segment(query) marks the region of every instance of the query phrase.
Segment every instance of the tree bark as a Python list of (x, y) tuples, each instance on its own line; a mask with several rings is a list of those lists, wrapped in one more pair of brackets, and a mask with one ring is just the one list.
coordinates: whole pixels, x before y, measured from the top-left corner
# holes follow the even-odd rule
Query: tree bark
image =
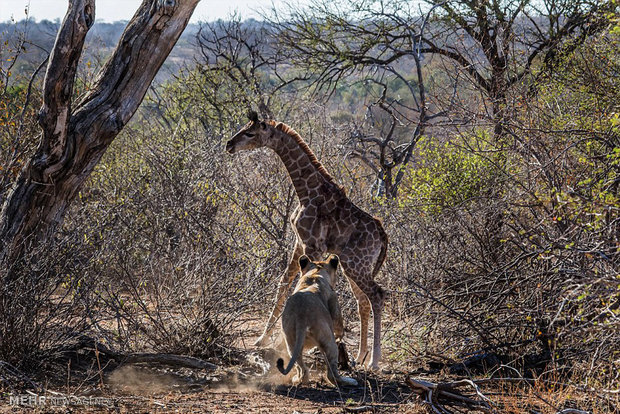
[(0, 212), (0, 263), (10, 266), (22, 256), (26, 250), (31, 250), (51, 237), (62, 222), (67, 208), (110, 144), (135, 113), (153, 79), (185, 28), (199, 0), (144, 0), (125, 30), (113, 54), (100, 72), (93, 88), (72, 108), (71, 100), (77, 67), (87, 33), (95, 19), (95, 0), (71, 0), (58, 34), (49, 61), (43, 87), (43, 104), (39, 114), (39, 123), (42, 129), (39, 147), (34, 155), (20, 172)]

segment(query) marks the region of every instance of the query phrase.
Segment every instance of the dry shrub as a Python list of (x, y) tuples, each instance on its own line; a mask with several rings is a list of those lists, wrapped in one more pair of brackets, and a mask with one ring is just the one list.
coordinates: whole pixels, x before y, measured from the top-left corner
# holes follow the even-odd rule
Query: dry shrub
[(85, 265), (73, 255), (79, 245), (71, 237), (60, 236), (53, 242), (29, 252), (19, 263), (13, 263), (9, 266), (3, 265), (0, 276), (0, 359), (17, 367), (34, 370), (44, 365), (47, 359), (58, 357), (56, 353), (63, 344), (68, 344), (75, 338), (90, 329), (91, 324), (97, 322), (98, 315), (90, 314), (83, 310), (91, 309), (95, 301), (94, 292), (84, 287), (89, 275), (83, 273)]
[[(481, 196), (433, 215), (417, 206), (386, 206), (383, 214), (390, 239), (390, 251), (383, 273), (386, 285), (392, 293), (389, 308), (394, 319), (394, 329), (386, 329), (386, 342), (394, 348), (394, 358), (411, 360), (419, 365), (430, 359), (451, 365), (458, 361), (466, 361), (467, 369), (452, 372), (471, 375), (475, 372), (497, 370), (502, 365), (515, 367), (522, 376), (535, 377), (541, 375), (599, 382), (611, 388), (618, 384), (618, 296), (616, 234), (609, 231), (617, 220), (617, 213), (600, 216), (579, 203), (567, 207), (565, 200), (556, 206), (546, 206), (542, 191), (536, 200), (531, 199), (536, 183), (527, 180), (532, 171), (512, 175), (503, 185), (505, 189), (499, 197), (491, 198)], [(599, 231), (588, 231), (591, 221), (582, 220), (584, 216), (600, 217)], [(495, 216), (500, 218), (500, 227), (491, 221)], [(547, 193), (560, 197), (558, 190)]]
[[(96, 292), (99, 300), (97, 312), (105, 320), (96, 326), (101, 337), (126, 349), (146, 349), (205, 357), (218, 356), (235, 344), (250, 307), (265, 301), (267, 293), (262, 288), (285, 266), (286, 252), (271, 239), (253, 229), (258, 223), (271, 227), (275, 237), (285, 230), (286, 213), (256, 207), (264, 203), (251, 188), (253, 183), (232, 180), (237, 170), (231, 166), (230, 157), (219, 144), (220, 138), (214, 138), (199, 125), (196, 130), (186, 131), (193, 126), (180, 125), (176, 133), (165, 129), (128, 130), (98, 167), (87, 190), (83, 192), (66, 226), (68, 231), (80, 234), (94, 257), (89, 261), (91, 289)], [(274, 203), (274, 194), (269, 193), (269, 201)]]

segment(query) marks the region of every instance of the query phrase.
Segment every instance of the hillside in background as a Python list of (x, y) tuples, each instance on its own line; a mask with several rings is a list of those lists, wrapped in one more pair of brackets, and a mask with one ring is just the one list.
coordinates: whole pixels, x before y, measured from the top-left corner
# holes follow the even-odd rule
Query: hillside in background
[[(13, 70), (16, 75), (29, 76), (48, 55), (52, 48), (61, 21), (54, 22), (47, 20), (36, 21), (33, 19), (0, 23), (0, 34), (4, 42), (9, 42), (4, 46), (8, 46), (24, 36), (27, 40), (18, 64)], [(96, 22), (90, 30), (87, 36), (82, 61), (93, 64), (102, 65), (118, 42), (127, 22), (120, 21), (115, 23)], [(199, 29), (199, 24), (189, 24), (166, 61), (158, 77), (160, 81), (168, 79), (172, 72), (177, 72), (180, 67), (187, 63), (191, 63), (195, 55), (196, 35)]]

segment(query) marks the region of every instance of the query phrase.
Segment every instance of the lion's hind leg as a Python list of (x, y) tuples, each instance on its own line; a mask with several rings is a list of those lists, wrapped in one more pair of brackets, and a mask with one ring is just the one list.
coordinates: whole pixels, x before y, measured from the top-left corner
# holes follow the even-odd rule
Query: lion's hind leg
[(349, 377), (341, 376), (338, 370), (338, 348), (333, 333), (329, 332), (331, 339), (323, 342), (320, 346), (325, 358), (327, 374), (327, 378), (333, 385), (356, 386), (358, 382), (354, 379)]

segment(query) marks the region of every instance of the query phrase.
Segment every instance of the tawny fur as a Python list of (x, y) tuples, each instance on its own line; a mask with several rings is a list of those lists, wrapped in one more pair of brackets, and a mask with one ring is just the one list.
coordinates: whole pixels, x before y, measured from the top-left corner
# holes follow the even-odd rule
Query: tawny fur
[(278, 359), (277, 366), (280, 372), (285, 375), (289, 373), (293, 366), (297, 364), (297, 374), (293, 380), (294, 383), (308, 383), (308, 370), (303, 361), (303, 351), (310, 348), (317, 347), (321, 350), (325, 358), (327, 379), (334, 385), (358, 385), (354, 379), (340, 376), (338, 369), (338, 349), (335, 338), (341, 338), (344, 332), (343, 322), (337, 295), (333, 289), (336, 283), (339, 258), (333, 254), (326, 262), (311, 262), (307, 256), (302, 256), (299, 261), (302, 271), (302, 275), (292, 296), (287, 300), (282, 315), (282, 329), (291, 361), (285, 369), (283, 359)]

